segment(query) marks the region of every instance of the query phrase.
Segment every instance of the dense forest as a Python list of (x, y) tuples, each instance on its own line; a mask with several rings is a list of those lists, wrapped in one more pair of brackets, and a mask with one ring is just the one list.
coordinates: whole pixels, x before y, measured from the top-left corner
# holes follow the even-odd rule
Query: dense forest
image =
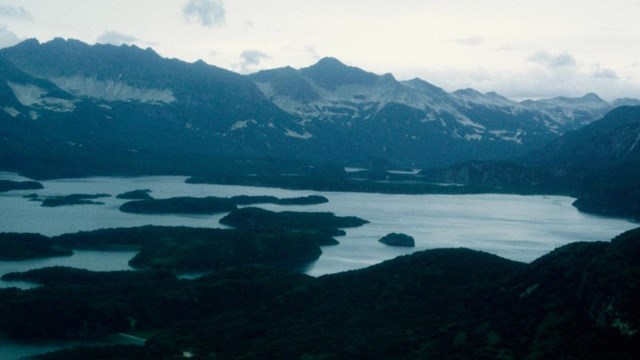
[(179, 359), (187, 352), (200, 359), (287, 358), (315, 358), (332, 359), (377, 358), (517, 359), (569, 358), (594, 359), (637, 359), (640, 354), (640, 314), (636, 305), (639, 301), (640, 229), (621, 234), (610, 242), (574, 243), (560, 248), (529, 264), (514, 262), (481, 252), (463, 249), (428, 250), (397, 258), (365, 269), (313, 278), (291, 269), (257, 265), (221, 269), (196, 280), (180, 280), (169, 272), (153, 270), (134, 272), (97, 273), (69, 268), (49, 268), (4, 276), (43, 284), (32, 290), (1, 289), (0, 328), (3, 333), (17, 339), (94, 337), (119, 332), (150, 335), (144, 347), (119, 346), (65, 350), (37, 358), (42, 359), (150, 359), (154, 358)]

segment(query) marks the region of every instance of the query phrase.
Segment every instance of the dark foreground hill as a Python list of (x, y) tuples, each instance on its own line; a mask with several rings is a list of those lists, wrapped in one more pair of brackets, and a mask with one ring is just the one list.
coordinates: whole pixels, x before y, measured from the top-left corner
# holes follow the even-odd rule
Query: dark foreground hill
[[(74, 302), (57, 302), (56, 294), (74, 293), (103, 299), (97, 304), (78, 301), (86, 307), (78, 309), (91, 314), (84, 328), (91, 329), (91, 319), (97, 319), (119, 331), (135, 326), (136, 322), (118, 322), (112, 319), (136, 319), (138, 324), (159, 330), (143, 347), (117, 347), (69, 350), (41, 357), (45, 359), (177, 359), (188, 353), (199, 359), (410, 359), (423, 358), (446, 359), (638, 359), (640, 353), (640, 228), (620, 235), (610, 242), (576, 243), (562, 247), (530, 264), (517, 263), (484, 253), (465, 249), (446, 249), (426, 251), (402, 257), (365, 269), (314, 278), (262, 267), (247, 267), (224, 271), (193, 281), (179, 281), (170, 276), (146, 275), (111, 281), (109, 286), (86, 280), (92, 273), (73, 275), (77, 280), (55, 280), (55, 276), (29, 275), (32, 280), (46, 283), (43, 287), (29, 291), (3, 290), (3, 311), (9, 314), (19, 313), (36, 302), (57, 315), (56, 307), (61, 307), (72, 317)], [(59, 277), (70, 277), (68, 272), (57, 270)], [(144, 291), (124, 292), (125, 287)], [(29, 319), (35, 322), (44, 321), (46, 317)], [(105, 320), (104, 313), (110, 314), (111, 323)]]

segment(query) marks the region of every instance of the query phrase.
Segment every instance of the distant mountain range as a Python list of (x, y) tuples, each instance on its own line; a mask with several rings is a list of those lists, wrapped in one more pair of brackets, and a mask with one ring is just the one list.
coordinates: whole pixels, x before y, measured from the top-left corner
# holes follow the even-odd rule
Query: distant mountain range
[(289, 67), (264, 71), (244, 76), (199, 61), (194, 63), (162, 58), (151, 49), (144, 50), (134, 46), (90, 45), (74, 40), (55, 39), (44, 44), (30, 39), (0, 52), (0, 168), (37, 173), (43, 177), (97, 174), (167, 173), (198, 173), (228, 160), (264, 158), (338, 165), (367, 165), (377, 163), (422, 167), (445, 166), (461, 161), (503, 159), (540, 148), (568, 131), (577, 129), (599, 118), (616, 106), (640, 103), (637, 99), (621, 99), (608, 103), (592, 93), (576, 99), (569, 98), (516, 102), (494, 93), (482, 94), (470, 88), (449, 93), (423, 80), (397, 81), (391, 74), (377, 75), (326, 57), (310, 67), (297, 70)]
[(626, 106), (614, 109), (603, 118), (575, 131), (569, 133), (553, 141), (544, 147), (524, 157), (527, 162), (536, 164), (560, 166), (571, 168), (604, 168), (632, 163), (640, 161), (640, 106)]
[(568, 132), (540, 149), (508, 161), (470, 161), (439, 169), (425, 169), (420, 174), (423, 181), (453, 183), (466, 186), (520, 193), (535, 193), (572, 195), (579, 199), (573, 204), (581, 210), (602, 214), (640, 219), (640, 106), (622, 106), (611, 111), (601, 119), (574, 131)]

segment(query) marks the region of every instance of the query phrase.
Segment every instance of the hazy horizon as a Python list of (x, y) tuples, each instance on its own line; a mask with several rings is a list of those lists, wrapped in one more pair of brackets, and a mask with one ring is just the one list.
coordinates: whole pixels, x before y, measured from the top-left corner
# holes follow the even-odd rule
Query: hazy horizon
[(145, 0), (130, 2), (122, 0), (96, 1), (61, 0), (54, 2), (43, 0), (0, 0), (0, 47), (10, 46), (31, 37), (45, 42), (56, 37), (77, 39), (87, 43), (134, 44), (143, 48), (151, 47), (164, 57), (177, 58), (190, 62), (200, 59), (210, 64), (244, 74), (288, 65), (297, 68), (308, 66), (323, 57), (335, 57), (346, 63), (378, 74), (391, 73), (400, 81), (418, 77), (450, 91), (471, 87), (483, 93), (493, 91), (515, 100), (549, 98), (559, 96), (578, 97), (592, 91), (607, 100), (623, 97), (640, 98), (640, 66), (635, 49), (640, 39), (640, 3), (636, 0), (616, 0), (612, 3), (567, 1), (561, 3), (544, 0), (526, 4), (492, 0), (480, 3), (467, 0), (438, 3), (410, 0), (392, 2), (355, 0), (347, 2), (332, 1), (240, 0), (179, 0), (156, 2)]

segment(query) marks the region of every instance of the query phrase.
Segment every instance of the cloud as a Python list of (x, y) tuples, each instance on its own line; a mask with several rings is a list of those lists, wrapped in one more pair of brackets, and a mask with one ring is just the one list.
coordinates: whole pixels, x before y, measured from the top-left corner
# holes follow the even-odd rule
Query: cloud
[(538, 52), (530, 56), (529, 59), (531, 61), (545, 66), (550, 68), (569, 67), (575, 67), (577, 64), (573, 56), (566, 52), (556, 55), (551, 54), (545, 51), (538, 51)]
[(5, 26), (4, 25), (0, 25), (0, 48), (3, 48), (15, 45), (21, 41), (18, 37)]
[(107, 31), (101, 35), (97, 39), (97, 43), (103, 43), (115, 45), (129, 44), (140, 41), (139, 39), (133, 36), (113, 31)]
[(234, 65), (234, 68), (238, 69), (241, 73), (245, 73), (249, 72), (254, 68), (260, 64), (264, 59), (271, 59), (271, 57), (263, 52), (256, 50), (249, 49), (242, 52), (240, 56), (243, 60), (241, 62)]
[(33, 16), (26, 10), (22, 7), (16, 7), (12, 6), (0, 5), (0, 16), (5, 17), (22, 20), (27, 20), (29, 21), (33, 19)]
[[(551, 69), (535, 66), (518, 70), (477, 68), (473, 69), (419, 69), (412, 70), (411, 77), (418, 76), (448, 91), (453, 91), (464, 88), (473, 88), (483, 93), (491, 91), (495, 91), (502, 95), (515, 100), (550, 98), (561, 96), (580, 97), (587, 93), (594, 92), (603, 98), (609, 100), (622, 97), (637, 97), (640, 92), (640, 81), (631, 79), (612, 78), (606, 70), (610, 70), (587, 64), (584, 68), (578, 66), (574, 68), (559, 68)], [(594, 69), (601, 72), (601, 75), (609, 75), (605, 78), (594, 76)]]
[(306, 46), (304, 49), (304, 50), (309, 56), (315, 60), (319, 60), (321, 57), (317, 52), (314, 47), (310, 46)]
[(244, 62), (244, 64), (249, 65), (258, 65), (261, 61), (263, 59), (267, 59), (271, 57), (268, 55), (258, 50), (246, 50), (241, 53), (241, 57), (243, 58)]
[(605, 68), (601, 68), (599, 66), (594, 72), (591, 76), (595, 78), (606, 79), (618, 79), (618, 75), (613, 70)]
[(206, 27), (213, 27), (222, 24), (225, 19), (226, 11), (221, 0), (189, 0), (185, 6), (183, 12), (188, 21), (195, 21)]
[(481, 45), (484, 41), (485, 40), (481, 37), (469, 37), (465, 38), (461, 38), (452, 40), (451, 42), (461, 45), (470, 46), (476, 46)]

